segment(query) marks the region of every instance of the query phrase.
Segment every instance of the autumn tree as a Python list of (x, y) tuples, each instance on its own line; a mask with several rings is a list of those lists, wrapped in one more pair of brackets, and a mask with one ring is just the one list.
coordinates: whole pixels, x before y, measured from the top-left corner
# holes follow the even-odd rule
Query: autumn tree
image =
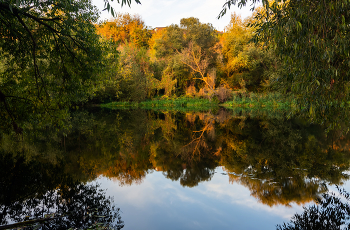
[[(200, 72), (205, 75), (209, 69), (215, 67), (216, 57), (216, 53), (213, 47), (214, 47), (218, 40), (216, 31), (211, 24), (205, 24), (200, 22), (199, 19), (191, 17), (192, 18), (184, 18), (180, 20), (180, 25), (174, 24), (166, 28), (165, 30), (159, 38), (154, 40), (152, 48), (156, 58), (164, 62), (165, 69), (171, 69), (171, 71), (177, 81), (177, 95), (184, 94), (187, 87), (193, 84), (198, 84), (199, 87), (207, 83), (203, 82), (203, 78)], [(187, 65), (194, 61), (194, 58), (191, 62), (189, 58), (195, 56), (187, 55), (190, 49), (200, 50), (201, 57), (205, 57), (207, 64), (202, 63), (201, 65), (206, 66), (205, 70), (203, 69), (199, 72), (190, 67), (193, 64)], [(197, 82), (196, 78), (201, 79)], [(205, 59), (200, 58), (202, 62)]]
[[(268, 0), (252, 0), (253, 3), (263, 2), (264, 8), (263, 13), (257, 15), (259, 22), (254, 25), (259, 28), (255, 37), (257, 41), (267, 42), (270, 46), (278, 55), (281, 59), (283, 66), (287, 73), (275, 80), (286, 92), (290, 91), (298, 97), (298, 102), (303, 113), (309, 115), (317, 121), (332, 120), (334, 124), (342, 121), (344, 117), (348, 117), (347, 106), (349, 99), (348, 87), (350, 74), (349, 67), (349, 42), (350, 2), (343, 0), (317, 1), (298, 0), (284, 1), (278, 0), (269, 2)], [(225, 4), (220, 16), (222, 16), (234, 3), (243, 6), (249, 1), (243, 0), (229, 0)]]
[(210, 60), (198, 45), (194, 45), (191, 41), (186, 48), (182, 50), (182, 52), (178, 54), (180, 60), (184, 65), (190, 69), (190, 71), (196, 76), (192, 79), (195, 80), (200, 80), (204, 82), (204, 86), (202, 90), (206, 89), (205, 95), (206, 94), (211, 98), (214, 94), (215, 87), (216, 73), (212, 71), (210, 74), (209, 69)]
[(255, 19), (251, 18), (244, 20), (238, 15), (232, 13), (230, 23), (226, 28), (226, 32), (222, 35), (222, 53), (223, 57), (221, 69), (225, 74), (224, 79), (232, 88), (245, 89), (252, 91), (260, 91), (264, 89), (263, 86), (267, 84), (271, 76), (275, 76), (274, 73), (278, 71), (277, 64), (277, 58), (271, 50), (267, 50), (263, 44), (257, 44), (252, 42), (255, 28), (250, 27), (249, 24)]
[(143, 47), (148, 48), (148, 41), (151, 36), (149, 29), (145, 25), (144, 21), (142, 20), (141, 16), (137, 15), (131, 15), (128, 13), (123, 14), (118, 14), (114, 19), (105, 21), (100, 24), (96, 26), (98, 34), (99, 34), (108, 39), (110, 39), (114, 42), (121, 45), (128, 43), (134, 44), (138, 47)]

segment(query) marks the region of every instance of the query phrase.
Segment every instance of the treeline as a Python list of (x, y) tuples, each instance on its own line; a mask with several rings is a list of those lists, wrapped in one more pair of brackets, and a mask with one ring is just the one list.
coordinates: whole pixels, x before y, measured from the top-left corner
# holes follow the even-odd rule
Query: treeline
[(217, 31), (210, 23), (201, 23), (198, 19), (193, 17), (180, 19), (180, 24), (173, 24), (169, 26), (152, 29), (147, 26), (139, 15), (119, 14), (113, 19), (96, 24), (96, 29), (105, 48), (104, 71), (100, 73), (103, 83), (97, 91), (93, 101), (98, 103), (110, 101), (142, 101), (158, 97), (193, 97), (213, 99), (223, 102), (231, 98), (234, 91), (239, 93), (271, 91), (271, 80), (279, 75), (280, 69), (276, 56), (261, 43), (254, 43), (252, 39), (256, 29), (250, 25), (254, 23), (254, 15), (244, 20), (236, 14), (232, 14), (230, 24), (226, 27), (224, 32)]

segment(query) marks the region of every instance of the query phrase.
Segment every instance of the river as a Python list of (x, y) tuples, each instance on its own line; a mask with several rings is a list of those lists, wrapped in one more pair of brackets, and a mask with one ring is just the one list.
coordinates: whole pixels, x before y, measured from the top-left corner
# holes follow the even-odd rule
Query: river
[(85, 228), (103, 226), (120, 229), (275, 229), (277, 224), (288, 222), (294, 213), (301, 213), (304, 207), (313, 204), (324, 192), (336, 190), (334, 185), (339, 185), (350, 191), (349, 179), (350, 140), (348, 135), (336, 130), (325, 132), (325, 128), (296, 118), (286, 118), (286, 114), (275, 112), (236, 112), (224, 109), (202, 112), (190, 112), (135, 110), (96, 110), (74, 112), (65, 131), (48, 128), (44, 130), (28, 129), (22, 136), (2, 134), (0, 152), (0, 225), (6, 228), (21, 227), (51, 229)]

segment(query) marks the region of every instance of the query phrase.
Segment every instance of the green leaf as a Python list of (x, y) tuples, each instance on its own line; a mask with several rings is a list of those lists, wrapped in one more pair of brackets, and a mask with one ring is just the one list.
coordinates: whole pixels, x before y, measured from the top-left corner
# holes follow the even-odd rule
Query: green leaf
[(301, 28), (302, 30), (302, 25), (298, 20), (297, 24), (300, 30)]
[(115, 14), (113, 8), (111, 8), (111, 13), (114, 18), (115, 16)]

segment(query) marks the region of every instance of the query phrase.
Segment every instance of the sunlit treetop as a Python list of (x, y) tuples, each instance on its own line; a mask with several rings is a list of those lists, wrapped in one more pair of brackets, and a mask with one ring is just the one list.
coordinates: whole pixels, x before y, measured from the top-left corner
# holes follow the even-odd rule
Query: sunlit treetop
[(137, 15), (131, 15), (127, 13), (123, 14), (118, 14), (114, 19), (106, 21), (96, 26), (97, 30), (97, 33), (108, 39), (110, 39), (114, 42), (119, 44), (132, 43), (138, 47), (148, 47), (148, 40), (150, 39), (151, 35), (150, 31), (145, 25), (144, 21), (142, 20), (141, 16)]

